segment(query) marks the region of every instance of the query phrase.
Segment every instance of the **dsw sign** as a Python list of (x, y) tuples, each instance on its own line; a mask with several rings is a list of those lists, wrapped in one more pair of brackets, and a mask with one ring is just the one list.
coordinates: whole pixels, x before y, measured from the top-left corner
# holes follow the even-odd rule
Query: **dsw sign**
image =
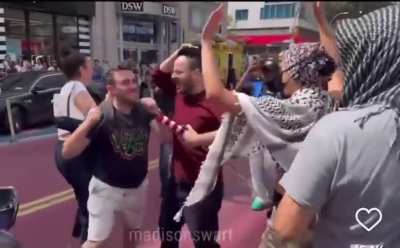
[(121, 10), (124, 11), (141, 12), (143, 12), (144, 8), (144, 3), (142, 2), (121, 2)]

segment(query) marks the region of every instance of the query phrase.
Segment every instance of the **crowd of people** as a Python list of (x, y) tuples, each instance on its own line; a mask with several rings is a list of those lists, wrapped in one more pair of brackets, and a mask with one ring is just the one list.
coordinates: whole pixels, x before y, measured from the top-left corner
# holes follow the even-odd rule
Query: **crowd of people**
[(10, 73), (24, 72), (35, 71), (57, 71), (60, 69), (59, 68), (56, 61), (55, 60), (50, 63), (48, 61), (45, 57), (41, 56), (37, 56), (33, 63), (27, 57), (23, 57), (19, 59), (15, 60), (12, 60), (10, 55), (6, 55), (4, 61), (3, 60), (4, 69), (7, 74)]
[[(139, 76), (132, 61), (126, 61), (117, 67), (106, 70), (82, 54), (72, 53), (62, 59), (61, 68), (69, 80), (54, 100), (57, 124), (59, 128), (55, 155), (57, 168), (74, 190), (78, 206), (74, 236), (81, 239), (83, 248), (104, 247), (118, 216), (124, 221), (124, 247), (134, 247), (137, 242), (128, 233), (140, 228), (146, 206), (148, 162), (148, 147), (150, 132), (154, 132), (161, 137), (160, 173), (162, 198), (159, 215), (159, 228), (162, 248), (179, 248), (179, 237), (183, 224), (187, 223), (196, 248), (221, 247), (217, 240), (219, 228), (218, 214), (220, 210), (224, 192), (223, 167), (226, 161), (241, 157), (248, 158), (254, 199), (252, 206), (253, 210), (267, 210), (265, 231), (260, 239), (260, 248), (396, 247), (399, 242), (397, 207), (400, 203), (397, 193), (400, 188), (397, 178), (399, 167), (399, 123), (400, 21), (400, 6), (393, 5), (380, 9), (356, 19), (340, 21), (334, 34), (325, 16), (322, 3), (318, 2), (314, 4), (314, 13), (319, 26), (320, 42), (293, 44), (279, 55), (279, 60), (257, 61), (249, 67), (234, 90), (228, 89), (221, 80), (213, 47), (214, 40), (224, 16), (223, 4), (213, 11), (203, 29), (200, 44), (184, 45), (157, 66), (143, 76), (152, 93), (142, 91)], [(378, 208), (384, 216), (381, 224), (365, 230), (372, 220), (361, 223), (354, 216), (363, 208)], [(107, 96), (99, 105), (91, 97), (86, 87), (95, 75), (100, 80), (99, 74), (106, 84)], [(245, 85), (251, 78), (265, 81), (261, 93)], [(184, 126), (183, 132), (176, 132), (176, 126), (164, 124), (172, 122)]]

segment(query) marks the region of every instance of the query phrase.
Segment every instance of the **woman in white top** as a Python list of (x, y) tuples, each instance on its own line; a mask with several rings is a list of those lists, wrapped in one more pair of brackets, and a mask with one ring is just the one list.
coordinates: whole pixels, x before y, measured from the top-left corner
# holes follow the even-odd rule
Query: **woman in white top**
[[(86, 241), (88, 221), (87, 203), (88, 195), (88, 187), (91, 176), (88, 151), (72, 159), (64, 159), (61, 154), (64, 141), (68, 139), (70, 132), (62, 129), (58, 129), (58, 141), (56, 145), (55, 158), (58, 169), (65, 179), (73, 188), (78, 205), (78, 209), (75, 221), (73, 236), (77, 238), (80, 237), (82, 241)], [(76, 53), (67, 55), (63, 60), (61, 64), (61, 69), (69, 80), (60, 91), (60, 95), (64, 95), (66, 100), (65, 106), (69, 111), (68, 117), (79, 120), (83, 120), (91, 107), (97, 106), (95, 102), (90, 95), (86, 87), (91, 82), (93, 71), (92, 63), (89, 58), (81, 54)]]

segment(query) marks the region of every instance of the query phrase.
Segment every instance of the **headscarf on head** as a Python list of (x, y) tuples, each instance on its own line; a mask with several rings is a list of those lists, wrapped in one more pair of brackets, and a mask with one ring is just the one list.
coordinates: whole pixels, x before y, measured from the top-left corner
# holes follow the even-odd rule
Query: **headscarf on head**
[[(251, 158), (255, 156), (262, 156), (255, 159), (250, 159), (249, 163), (258, 163), (253, 166), (270, 166), (278, 163), (285, 171), (289, 169), (291, 163), (307, 133), (320, 118), (333, 110), (333, 101), (321, 87), (321, 83), (329, 79), (321, 77), (316, 73), (322, 69), (317, 60), (324, 58), (321, 48), (312, 43), (292, 45), (287, 52), (283, 54), (283, 64), (289, 65), (288, 69), (294, 72), (294, 76), (302, 80), (303, 87), (297, 91), (288, 99), (280, 99), (269, 96), (257, 98), (251, 97), (242, 93), (236, 93), (242, 112), (234, 117), (228, 113), (223, 116), (223, 120), (215, 138), (209, 149), (207, 156), (202, 166), (197, 180), (184, 205), (189, 206), (201, 201), (213, 190), (217, 180), (219, 170), (225, 162), (231, 159), (240, 157)], [(260, 186), (264, 182), (261, 175), (251, 174), (253, 181), (261, 181)], [(260, 198), (269, 198), (272, 196), (259, 195), (258, 193), (266, 190), (253, 188)], [(182, 213), (182, 208), (176, 216), (175, 220), (179, 220)], [(331, 67), (330, 75), (335, 70)], [(326, 53), (327, 60), (331, 59)], [(301, 74), (303, 69), (306, 75)], [(265, 172), (270, 168), (265, 167)]]
[(400, 109), (399, 101), (400, 95), (400, 5), (391, 5), (377, 10), (356, 19), (345, 19), (339, 22), (336, 36), (345, 75), (345, 86), (342, 106), (348, 107), (356, 105), (375, 104), (381, 104), (386, 108), (393, 108), (398, 112)]
[(320, 43), (305, 43), (301, 44), (291, 44), (288, 50), (284, 51), (280, 56), (282, 61), (281, 66), (282, 71), (288, 71), (291, 77), (305, 85), (311, 86), (314, 85), (319, 86), (325, 84), (329, 79), (325, 74), (320, 72), (329, 66), (327, 65), (331, 65), (332, 69), (330, 70), (335, 70), (335, 63), (332, 57), (327, 54), (323, 48)]

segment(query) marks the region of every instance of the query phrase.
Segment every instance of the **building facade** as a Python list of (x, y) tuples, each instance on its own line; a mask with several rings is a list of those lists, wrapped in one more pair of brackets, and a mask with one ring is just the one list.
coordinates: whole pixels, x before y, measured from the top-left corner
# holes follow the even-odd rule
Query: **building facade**
[(88, 55), (91, 55), (91, 34), (90, 23), (94, 13), (94, 2), (32, 2), (0, 2), (0, 69), (4, 70), (4, 66), (3, 62), (7, 54), (13, 61), (18, 62), (23, 59), (30, 60), (32, 64), (36, 63), (36, 57), (43, 57), (47, 63), (57, 61), (65, 50), (76, 50)]
[(130, 59), (134, 60), (138, 65), (143, 64), (148, 65), (154, 63), (158, 63), (181, 44), (180, 25), (180, 10), (178, 5), (173, 2), (134, 2), (96, 2), (96, 13), (93, 24), (94, 36), (93, 44), (94, 50), (93, 57), (102, 60), (108, 60), (113, 67), (123, 60)]
[(93, 34), (93, 57), (100, 60), (108, 60), (113, 67), (120, 62), (127, 59), (132, 59), (140, 67), (141, 65), (158, 64), (166, 58), (184, 42), (190, 42), (199, 41), (201, 31), (211, 11), (217, 7), (220, 2), (166, 2), (130, 1), (124, 2), (96, 2), (96, 12), (92, 26)]
[[(202, 2), (198, 1), (196, 2), (187, 1), (185, 2), (179, 2), (181, 12), (182, 40), (185, 42), (195, 42), (200, 40), (200, 35), (205, 24), (210, 14), (213, 10), (217, 8), (220, 3), (215, 1), (213, 2)], [(222, 25), (222, 33), (226, 34), (226, 25)]]
[(228, 2), (228, 14), (230, 21), (228, 27), (229, 37), (234, 40), (243, 41), (246, 45), (248, 54), (255, 54), (268, 53), (275, 55), (288, 46), (291, 42), (318, 41), (319, 38), (318, 29), (315, 22), (311, 2)]

